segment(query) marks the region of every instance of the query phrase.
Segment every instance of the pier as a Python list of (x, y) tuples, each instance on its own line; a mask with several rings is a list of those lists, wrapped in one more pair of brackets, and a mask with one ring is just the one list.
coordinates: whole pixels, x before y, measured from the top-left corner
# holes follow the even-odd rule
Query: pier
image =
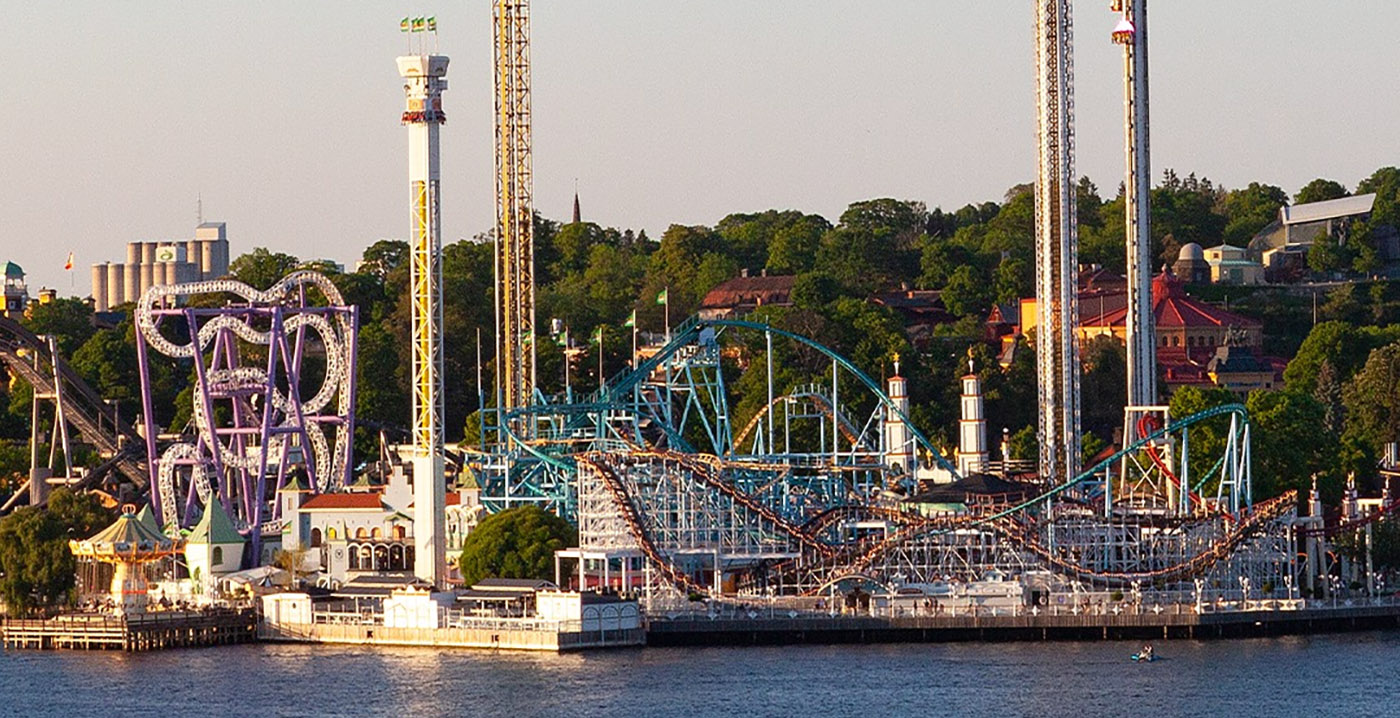
[(44, 619), (5, 619), (0, 625), (0, 635), (5, 649), (26, 649), (117, 650), (135, 652), (176, 648), (212, 646), (253, 642), (256, 638), (256, 616), (252, 610), (218, 609), (198, 612), (165, 612), (130, 615), (125, 617), (100, 614), (70, 614)]
[(1400, 628), (1400, 604), (1303, 607), (1292, 610), (1258, 609), (1200, 613), (1190, 610), (1112, 614), (1054, 612), (984, 613), (945, 615), (873, 615), (769, 614), (716, 616), (690, 614), (673, 617), (652, 617), (647, 626), (647, 646), (836, 644), (841, 643), (903, 643), (922, 642), (1237, 638)]

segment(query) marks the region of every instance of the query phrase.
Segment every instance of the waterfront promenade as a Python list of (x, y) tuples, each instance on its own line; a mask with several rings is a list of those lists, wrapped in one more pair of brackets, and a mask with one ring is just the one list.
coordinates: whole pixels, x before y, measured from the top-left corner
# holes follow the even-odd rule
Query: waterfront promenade
[(650, 615), (647, 627), (647, 645), (652, 646), (991, 641), (1094, 640), (1248, 637), (1400, 628), (1400, 598), (1386, 597), (1374, 599), (1337, 601), (1255, 601), (1227, 606), (1180, 604), (1150, 607), (1132, 606), (1081, 611), (1059, 607), (990, 609), (982, 607), (925, 612), (882, 608), (860, 613), (830, 614), (753, 607)]

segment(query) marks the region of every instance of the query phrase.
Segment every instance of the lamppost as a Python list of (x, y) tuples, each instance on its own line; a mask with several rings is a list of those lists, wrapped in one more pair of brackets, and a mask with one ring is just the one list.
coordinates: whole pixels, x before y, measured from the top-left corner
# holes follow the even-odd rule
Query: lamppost
[(1203, 612), (1203, 596), (1204, 580), (1200, 578), (1196, 578), (1194, 581), (1194, 596), (1196, 611), (1199, 614)]
[(1239, 581), (1242, 591), (1242, 597), (1240, 606), (1241, 610), (1245, 610), (1247, 607), (1251, 582), (1248, 576), (1240, 576)]

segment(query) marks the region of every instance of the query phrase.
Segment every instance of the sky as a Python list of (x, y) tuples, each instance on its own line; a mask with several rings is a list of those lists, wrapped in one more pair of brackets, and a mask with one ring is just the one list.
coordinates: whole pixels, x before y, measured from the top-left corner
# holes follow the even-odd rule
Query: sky
[[(0, 261), (13, 260), (29, 271), (29, 285), (85, 296), (91, 263), (123, 259), (127, 241), (191, 238), (201, 200), (204, 220), (226, 222), (234, 256), (258, 247), (351, 265), (373, 240), (406, 237), (409, 221), (405, 130), (398, 124), (404, 98), (393, 60), (409, 46), (397, 23), (404, 14), (437, 16), (440, 52), (451, 57), (442, 141), (444, 242), (479, 235), (493, 225), (491, 2), (422, 0), (414, 7), (364, 0), (182, 0), (6, 2), (0, 68)], [(669, 224), (713, 224), (731, 212), (795, 209), (835, 218), (853, 201), (890, 196), (949, 208), (1001, 198), (1008, 187), (1034, 178), (1033, 2), (1026, 0), (536, 0), (532, 7), (536, 209), (547, 217), (567, 221), (576, 185), (586, 220), (659, 236)], [(1399, 4), (1385, 0), (1155, 0), (1150, 14), (1153, 167), (1203, 175), (1230, 188), (1261, 180), (1293, 192), (1315, 176), (1336, 179), (1351, 188), (1378, 167), (1400, 164)], [(1075, 3), (1078, 167), (1111, 196), (1122, 177), (1122, 51), (1108, 39), (1115, 20), (1105, 0)], [(62, 270), (70, 250), (77, 268)]]

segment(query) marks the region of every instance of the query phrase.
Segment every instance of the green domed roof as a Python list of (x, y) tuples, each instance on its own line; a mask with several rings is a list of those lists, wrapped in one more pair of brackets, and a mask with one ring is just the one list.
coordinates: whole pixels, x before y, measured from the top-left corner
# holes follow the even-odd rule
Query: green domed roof
[(7, 278), (20, 278), (24, 277), (25, 272), (20, 266), (13, 262), (8, 261), (3, 264), (4, 276)]

